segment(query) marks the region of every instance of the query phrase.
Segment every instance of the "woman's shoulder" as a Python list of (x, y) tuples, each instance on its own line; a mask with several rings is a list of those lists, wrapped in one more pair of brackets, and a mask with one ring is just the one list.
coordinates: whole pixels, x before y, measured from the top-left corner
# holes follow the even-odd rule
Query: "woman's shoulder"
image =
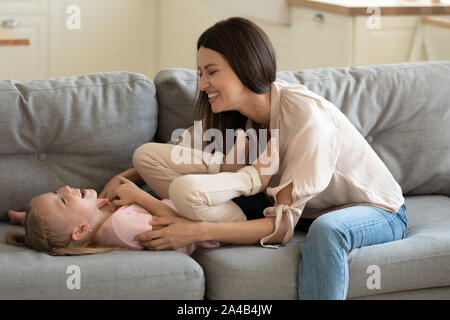
[(279, 113), (280, 117), (289, 117), (300, 118), (312, 115), (325, 108), (320, 96), (309, 90), (303, 84), (289, 83), (278, 78), (274, 83), (273, 99), (272, 101), (276, 108), (279, 108)]
[(271, 107), (272, 108), (271, 115), (274, 119), (274, 123), (286, 132), (293, 136), (297, 134), (300, 130), (306, 126), (320, 130), (324, 128), (332, 128), (336, 126), (334, 118), (335, 108), (333, 104), (317, 94), (311, 91), (305, 86), (301, 84), (289, 83), (283, 80), (276, 80), (274, 88)]
[(294, 102), (315, 103), (324, 101), (325, 99), (316, 93), (308, 89), (305, 85), (298, 83), (290, 83), (285, 81), (281, 79), (277, 79), (274, 84), (280, 96), (280, 99), (285, 102)]
[(281, 90), (297, 90), (302, 88), (305, 87), (303, 84), (299, 83), (289, 82), (285, 80), (280, 78), (276, 78), (276, 79), (273, 83), (273, 85), (277, 86)]
[(289, 82), (285, 80), (277, 78), (273, 83), (273, 84), (279, 91), (284, 93), (287, 94), (291, 93), (294, 94), (304, 94), (309, 95), (307, 94), (312, 93), (304, 84), (297, 82)]

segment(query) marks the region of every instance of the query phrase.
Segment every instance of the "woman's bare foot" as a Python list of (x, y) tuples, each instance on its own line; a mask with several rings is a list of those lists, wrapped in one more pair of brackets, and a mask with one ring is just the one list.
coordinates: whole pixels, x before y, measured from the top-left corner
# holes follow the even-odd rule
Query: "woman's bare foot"
[(228, 154), (224, 158), (224, 162), (221, 166), (221, 172), (235, 172), (244, 167), (248, 165), (249, 143), (248, 139), (246, 137), (246, 133), (242, 130), (238, 130), (236, 133), (236, 141), (234, 145)]
[(266, 150), (260, 154), (260, 155), (252, 165), (256, 169), (259, 174), (261, 182), (261, 188), (259, 192), (263, 191), (268, 185), (273, 175), (277, 173), (279, 168), (279, 157), (278, 146), (277, 141), (275, 137), (271, 137), (267, 144)]
[(15, 224), (22, 225), (24, 224), (25, 214), (25, 212), (21, 212), (13, 210), (8, 210), (8, 215), (11, 222), (11, 223)]

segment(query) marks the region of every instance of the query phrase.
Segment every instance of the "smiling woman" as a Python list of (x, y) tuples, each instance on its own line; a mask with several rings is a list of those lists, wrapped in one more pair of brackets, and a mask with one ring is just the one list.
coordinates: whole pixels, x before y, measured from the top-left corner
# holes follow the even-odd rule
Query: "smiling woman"
[[(197, 44), (198, 83), (197, 120), (203, 121), (205, 131), (213, 128), (220, 129), (224, 138), (227, 130), (270, 128), (270, 163), (274, 163), (279, 170), (272, 176), (265, 176), (258, 165), (252, 163), (228, 173), (211, 161), (211, 153), (197, 163), (184, 164), (176, 163), (171, 156), (173, 149), (179, 147), (172, 144), (149, 143), (137, 148), (132, 161), (137, 171), (156, 194), (168, 195), (185, 218), (199, 222), (168, 218), (152, 223), (163, 227), (158, 230), (147, 232), (137, 237), (148, 248), (176, 248), (181, 244), (202, 240), (212, 240), (238, 244), (259, 244), (265, 247), (276, 248), (291, 241), (295, 226), (301, 217), (315, 219), (302, 246), (302, 257), (298, 271), (299, 299), (346, 299), (348, 287), (348, 254), (352, 249), (401, 239), (406, 234), (407, 222), (401, 187), (362, 135), (334, 104), (298, 83), (290, 83), (276, 78), (276, 67), (273, 49), (265, 33), (251, 21), (236, 16), (215, 24), (201, 35)], [(243, 215), (241, 209), (233, 203), (234, 198), (253, 195), (264, 190), (273, 205), (264, 209), (261, 218), (247, 221), (229, 219)], [(279, 137), (274, 144), (275, 148), (271, 147), (274, 137)]]
[[(225, 129), (245, 129), (248, 115), (237, 108), (250, 102), (263, 105), (270, 97), (270, 86), (276, 77), (276, 61), (274, 49), (267, 35), (259, 26), (248, 20), (240, 18), (234, 18), (218, 23), (204, 32), (197, 41), (199, 80), (198, 78), (200, 94), (196, 104), (196, 119), (204, 121), (205, 130), (212, 128), (216, 128), (222, 131), (223, 137), (226, 137)], [(245, 97), (250, 101), (241, 101), (239, 97)], [(258, 110), (258, 108), (247, 108), (247, 110)], [(262, 119), (261, 122), (268, 122), (268, 119)]]

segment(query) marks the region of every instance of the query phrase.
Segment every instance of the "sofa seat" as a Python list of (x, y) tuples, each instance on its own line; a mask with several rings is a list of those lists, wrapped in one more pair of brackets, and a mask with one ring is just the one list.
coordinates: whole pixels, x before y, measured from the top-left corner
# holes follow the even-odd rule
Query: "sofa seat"
[[(21, 299), (96, 299), (147, 299), (158, 300), (167, 299), (194, 300), (203, 299), (205, 286), (203, 270), (198, 263), (189, 256), (179, 252), (169, 251), (154, 252), (146, 251), (118, 251), (100, 254), (77, 256), (62, 256), (54, 257), (25, 248), (8, 245), (4, 240), (6, 231), (16, 231), (23, 232), (23, 228), (6, 223), (0, 223), (0, 264), (1, 268), (0, 287), (0, 299), (12, 300)], [(79, 274), (79, 290), (75, 278)]]
[[(349, 255), (350, 280), (349, 284), (348, 299), (369, 297), (375, 299), (413, 297), (419, 299), (450, 297), (450, 231), (450, 198), (446, 196), (436, 195), (406, 197), (407, 214), (409, 225), (406, 238), (398, 241), (355, 249)], [(274, 249), (251, 246), (241, 246), (231, 245), (196, 253), (194, 257), (204, 270), (207, 285), (205, 297), (211, 299), (297, 299), (297, 290), (298, 266), (301, 256), (300, 246), (305, 239), (305, 232), (296, 231), (293, 241), (278, 249)], [(373, 275), (373, 271), (367, 272), (370, 265), (377, 265), (380, 269), (380, 288), (368, 289), (367, 284), (368, 278)], [(404, 297), (401, 292), (407, 293)]]

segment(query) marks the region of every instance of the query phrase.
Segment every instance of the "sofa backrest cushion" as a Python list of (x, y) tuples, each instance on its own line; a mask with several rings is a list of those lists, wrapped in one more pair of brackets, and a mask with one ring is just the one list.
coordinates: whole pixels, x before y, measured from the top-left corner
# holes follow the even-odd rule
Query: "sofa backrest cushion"
[(104, 72), (66, 78), (41, 79), (20, 83), (13, 80), (0, 81), (0, 220), (7, 220), (7, 209), (23, 210), (31, 198), (40, 194), (53, 191), (65, 185), (81, 188), (91, 188), (100, 193), (105, 183), (114, 175), (132, 166), (132, 156), (135, 149), (142, 144), (153, 140), (157, 124), (157, 104), (155, 88), (153, 82), (143, 75), (129, 72)]
[(158, 117), (158, 127), (155, 136), (155, 140), (159, 142), (167, 142), (171, 140), (172, 133), (175, 129), (182, 128), (187, 128), (193, 125), (194, 117), (194, 106), (196, 98), (197, 80), (197, 73), (193, 70), (178, 68), (172, 68), (159, 71), (154, 79), (156, 89), (159, 108)]
[[(405, 195), (432, 194), (441, 194), (450, 195), (450, 101), (448, 93), (450, 82), (450, 62), (419, 62), (355, 67), (343, 67), (302, 70), (298, 72), (285, 71), (277, 73), (277, 77), (292, 83), (300, 83), (330, 101), (342, 111), (367, 140), (389, 169), (401, 186)], [(171, 134), (174, 129), (193, 126), (193, 109), (196, 92), (197, 74), (195, 70), (179, 69), (167, 69), (158, 73), (155, 78), (159, 104), (159, 125), (156, 138), (163, 142), (170, 140)]]

